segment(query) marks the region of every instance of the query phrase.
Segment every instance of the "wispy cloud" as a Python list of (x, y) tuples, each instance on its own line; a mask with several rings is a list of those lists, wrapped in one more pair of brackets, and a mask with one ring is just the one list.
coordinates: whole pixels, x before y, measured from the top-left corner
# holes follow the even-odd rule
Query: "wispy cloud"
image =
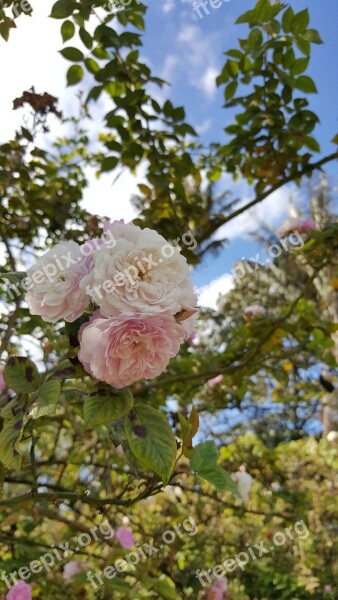
[(217, 309), (217, 301), (220, 295), (224, 295), (232, 289), (234, 285), (233, 282), (233, 278), (231, 274), (226, 273), (218, 278), (211, 281), (208, 285), (204, 286), (197, 291), (198, 295), (198, 302), (199, 306), (208, 308)]

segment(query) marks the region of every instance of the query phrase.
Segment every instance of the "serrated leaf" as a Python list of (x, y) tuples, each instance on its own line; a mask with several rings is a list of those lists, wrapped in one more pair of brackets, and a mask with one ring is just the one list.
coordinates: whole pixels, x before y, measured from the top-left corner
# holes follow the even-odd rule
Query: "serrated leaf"
[(63, 41), (64, 42), (68, 41), (70, 39), (74, 36), (75, 32), (75, 27), (72, 21), (68, 20), (67, 20), (65, 21), (64, 21), (61, 27), (61, 33)]
[(175, 464), (177, 448), (174, 434), (165, 416), (159, 411), (145, 404), (136, 404), (125, 419), (125, 432), (131, 450), (134, 455), (144, 466), (158, 474), (161, 478), (164, 485), (167, 485), (173, 470)]
[(83, 78), (84, 74), (84, 72), (83, 68), (79, 65), (72, 65), (69, 69), (67, 73), (67, 85), (70, 86), (75, 85), (80, 82)]
[(44, 382), (41, 386), (39, 390), (39, 395), (30, 412), (30, 416), (35, 419), (43, 416), (55, 414), (57, 403), (60, 396), (61, 389), (61, 385), (59, 381), (54, 379)]
[(20, 439), (21, 438), (23, 421), (23, 415), (21, 414), (6, 422), (0, 434), (0, 461), (6, 466), (19, 471), (21, 464), (21, 458), (16, 446)]
[(84, 403), (83, 411), (84, 417), (84, 429), (87, 430), (99, 425), (106, 425), (114, 421), (117, 421), (128, 414), (133, 405), (133, 396), (129, 390), (122, 390), (121, 392), (101, 395), (95, 395), (87, 397)]
[(18, 393), (30, 393), (38, 389), (40, 382), (40, 377), (36, 365), (29, 359), (25, 357), (11, 356), (5, 367), (3, 375), (7, 387), (12, 389)]

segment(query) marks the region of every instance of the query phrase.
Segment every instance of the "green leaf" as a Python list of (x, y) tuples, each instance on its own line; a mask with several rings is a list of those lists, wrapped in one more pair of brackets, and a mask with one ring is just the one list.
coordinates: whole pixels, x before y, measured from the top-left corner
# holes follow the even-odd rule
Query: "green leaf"
[(22, 433), (23, 415), (21, 414), (6, 422), (0, 434), (0, 461), (6, 466), (16, 470), (20, 470), (21, 462), (21, 458), (17, 449), (16, 445), (20, 440)]
[(294, 76), (302, 73), (307, 69), (309, 61), (309, 58), (298, 58), (294, 63), (291, 69), (291, 74)]
[(308, 9), (305, 9), (294, 15), (291, 24), (291, 32), (294, 34), (301, 34), (305, 32), (307, 27), (309, 23), (309, 13)]
[(73, 0), (59, 0), (53, 5), (50, 17), (57, 19), (61, 19), (69, 17), (73, 12), (76, 7), (76, 2)]
[(17, 356), (11, 356), (7, 363), (4, 370), (4, 379), (7, 387), (12, 389), (18, 393), (29, 393), (37, 390), (40, 384), (40, 377), (36, 366), (29, 358)]
[(308, 29), (303, 35), (304, 38), (309, 42), (317, 44), (323, 44), (323, 42), (317, 30), (313, 29)]
[(81, 81), (84, 75), (84, 71), (82, 67), (79, 65), (72, 65), (69, 69), (67, 73), (67, 85), (70, 86), (75, 85)]
[(294, 17), (294, 12), (293, 10), (290, 6), (284, 13), (282, 19), (282, 26), (284, 30), (285, 33), (290, 33), (291, 29), (291, 23)]
[(63, 41), (64, 42), (68, 41), (70, 39), (74, 36), (75, 32), (75, 27), (72, 21), (68, 20), (67, 20), (62, 24), (61, 29), (61, 33)]
[(142, 464), (156, 473), (161, 477), (164, 485), (167, 484), (174, 468), (177, 450), (175, 436), (165, 416), (159, 411), (145, 404), (136, 404), (125, 419), (125, 432), (131, 451)]
[(85, 65), (87, 69), (90, 73), (95, 74), (99, 71), (100, 71), (100, 67), (98, 63), (93, 59), (92, 58), (89, 58), (85, 59)]
[(83, 28), (81, 27), (79, 31), (79, 35), (81, 40), (85, 46), (89, 49), (91, 49), (93, 44), (93, 39), (89, 32), (88, 32)]
[(219, 465), (214, 465), (213, 467), (205, 471), (199, 471), (198, 475), (216, 487), (219, 491), (229, 491), (239, 498), (240, 498), (240, 494), (237, 487), (235, 483), (232, 479), (228, 472)]
[(74, 47), (67, 47), (60, 51), (60, 54), (65, 58), (73, 62), (81, 62), (84, 58), (84, 56), (82, 52), (78, 49)]
[(196, 472), (199, 472), (213, 467), (217, 463), (218, 457), (218, 450), (216, 445), (214, 441), (207, 441), (197, 445), (194, 449), (194, 455), (190, 462), (191, 469)]
[(108, 156), (103, 159), (101, 167), (101, 171), (104, 172), (110, 171), (112, 170), (117, 166), (118, 162), (118, 158), (114, 156)]
[(232, 81), (226, 86), (224, 94), (225, 95), (225, 99), (228, 101), (232, 99), (236, 92), (238, 87), (238, 82), (236, 81)]
[(84, 403), (83, 411), (84, 415), (84, 429), (87, 430), (99, 425), (106, 425), (114, 421), (117, 421), (129, 413), (133, 405), (133, 396), (129, 390), (123, 390), (120, 392), (113, 392), (109, 395), (106, 394), (106, 390), (102, 395), (97, 394), (87, 397)]
[(190, 463), (191, 469), (197, 473), (198, 475), (212, 484), (218, 489), (222, 491), (230, 491), (239, 498), (240, 495), (236, 485), (229, 475), (221, 466), (217, 464), (218, 456), (218, 448), (213, 440), (198, 444), (194, 449), (194, 453)]
[(20, 283), (23, 279), (27, 277), (27, 276), (26, 272), (0, 272), (0, 279), (3, 279), (11, 281), (13, 283)]
[(310, 43), (303, 37), (297, 37), (296, 42), (296, 44), (299, 49), (305, 56), (309, 56), (310, 54)]
[(237, 19), (235, 23), (238, 24), (246, 23), (250, 23), (256, 20), (255, 17), (255, 11), (253, 10), (249, 10), (243, 14)]
[(50, 380), (43, 383), (40, 388), (39, 393), (37, 400), (34, 404), (30, 412), (30, 416), (35, 419), (43, 416), (55, 414), (56, 408), (57, 403), (60, 395), (61, 390), (61, 386), (60, 381), (53, 379), (55, 380)]
[(306, 93), (317, 93), (317, 89), (315, 84), (313, 80), (310, 77), (306, 76), (300, 76), (296, 81), (296, 87), (302, 91)]
[(101, 85), (100, 85), (92, 88), (88, 94), (87, 98), (86, 99), (86, 104), (91, 100), (97, 101), (99, 97), (103, 90), (103, 86)]
[(306, 147), (315, 152), (320, 152), (320, 146), (317, 140), (310, 136), (307, 136), (305, 140), (305, 143)]
[(160, 597), (166, 600), (177, 600), (178, 596), (177, 590), (172, 582), (169, 583), (168, 581), (164, 580), (159, 580), (154, 583), (153, 587), (160, 595)]

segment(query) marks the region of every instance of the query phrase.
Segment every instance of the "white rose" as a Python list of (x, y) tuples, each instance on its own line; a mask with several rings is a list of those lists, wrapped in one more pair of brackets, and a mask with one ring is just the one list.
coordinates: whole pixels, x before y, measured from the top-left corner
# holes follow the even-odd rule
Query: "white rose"
[(160, 235), (156, 232), (147, 228), (143, 230), (137, 226), (118, 223), (112, 223), (109, 232), (114, 238), (114, 245), (104, 244), (93, 253), (94, 269), (81, 283), (81, 288), (89, 294), (95, 303), (99, 305), (102, 314), (107, 317), (115, 316), (119, 313), (124, 315), (147, 314), (157, 314), (164, 313), (174, 315), (183, 311), (195, 311), (196, 299), (192, 285), (188, 278), (188, 265), (186, 260), (175, 247), (171, 245)]
[(91, 267), (91, 262), (88, 256), (83, 255), (79, 245), (73, 241), (67, 241), (56, 245), (39, 259), (27, 272), (27, 277), (30, 281), (29, 288), (25, 298), (30, 310), (31, 314), (40, 315), (46, 322), (54, 322), (60, 319), (72, 322), (81, 316), (90, 302), (90, 298), (80, 286), (81, 280), (88, 272)]

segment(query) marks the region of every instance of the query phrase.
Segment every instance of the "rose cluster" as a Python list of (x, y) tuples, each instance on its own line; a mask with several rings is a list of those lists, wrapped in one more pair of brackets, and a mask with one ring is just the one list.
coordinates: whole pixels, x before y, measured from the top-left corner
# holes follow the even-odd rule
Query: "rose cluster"
[(80, 350), (78, 356), (86, 371), (98, 380), (106, 382), (116, 388), (122, 388), (142, 379), (151, 379), (162, 373), (171, 358), (177, 355), (182, 342), (190, 336), (194, 327), (196, 299), (192, 284), (188, 277), (188, 264), (177, 248), (169, 243), (155, 231), (119, 221), (105, 224), (104, 236), (81, 245), (71, 241), (58, 244), (38, 260), (28, 271), (27, 275), (32, 284), (26, 295), (26, 300), (32, 314), (40, 315), (45, 321), (54, 322), (60, 319), (70, 322), (75, 321), (92, 305), (95, 309), (88, 322), (81, 327), (79, 333)]

